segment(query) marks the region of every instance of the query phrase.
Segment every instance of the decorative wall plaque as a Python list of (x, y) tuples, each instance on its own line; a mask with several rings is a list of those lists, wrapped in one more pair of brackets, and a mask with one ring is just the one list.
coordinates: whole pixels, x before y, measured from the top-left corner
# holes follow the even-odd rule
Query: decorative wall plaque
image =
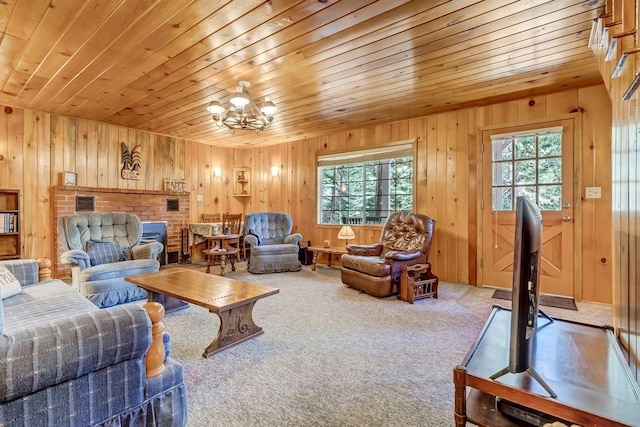
[(142, 161), (140, 150), (141, 145), (136, 145), (130, 152), (127, 145), (123, 142), (121, 142), (121, 156), (122, 160), (121, 177), (127, 180), (140, 180)]
[(63, 175), (63, 185), (66, 185), (73, 186), (77, 185), (77, 174), (73, 172), (64, 172)]
[(185, 192), (186, 190), (186, 183), (184, 179), (164, 179), (164, 191)]

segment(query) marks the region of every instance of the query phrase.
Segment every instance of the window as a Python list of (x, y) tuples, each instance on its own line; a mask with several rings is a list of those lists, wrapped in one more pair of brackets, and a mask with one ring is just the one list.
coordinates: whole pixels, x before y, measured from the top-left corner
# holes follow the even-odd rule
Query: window
[(321, 156), (318, 157), (318, 223), (323, 224), (383, 224), (390, 213), (403, 210), (413, 210), (413, 139), (382, 148)]
[(515, 197), (522, 194), (537, 203), (541, 210), (560, 210), (562, 197), (562, 127), (557, 127), (524, 132), (510, 135), (495, 135), (491, 137), (492, 145), (492, 166), (493, 170), (492, 191), (492, 207), (494, 211), (507, 211), (515, 209)]

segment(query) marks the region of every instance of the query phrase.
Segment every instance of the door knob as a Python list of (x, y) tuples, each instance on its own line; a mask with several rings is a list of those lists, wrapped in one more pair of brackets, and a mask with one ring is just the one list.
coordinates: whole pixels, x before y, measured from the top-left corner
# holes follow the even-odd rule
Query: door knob
[(571, 217), (569, 216), (563, 216), (562, 219), (564, 222), (569, 222), (571, 219)]

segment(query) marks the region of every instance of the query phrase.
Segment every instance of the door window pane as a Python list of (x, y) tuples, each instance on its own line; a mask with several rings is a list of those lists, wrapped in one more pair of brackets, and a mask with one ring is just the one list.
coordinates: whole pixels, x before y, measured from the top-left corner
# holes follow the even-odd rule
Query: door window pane
[(492, 207), (493, 211), (506, 211), (513, 210), (513, 197), (512, 199), (513, 191), (513, 187), (503, 187), (501, 188), (493, 188)]
[(561, 185), (550, 185), (548, 186), (543, 186), (539, 187), (539, 205), (541, 209), (546, 210), (561, 210)]
[(513, 171), (512, 173), (513, 164), (510, 162), (501, 162), (499, 163), (494, 163), (493, 168), (493, 184), (498, 186), (507, 185), (513, 185)]
[(536, 162), (533, 160), (527, 160), (525, 161), (515, 161), (515, 173), (514, 184), (518, 185), (527, 184), (536, 184)]
[(541, 184), (553, 184), (562, 182), (561, 169), (562, 165), (561, 162), (561, 158), (549, 158), (545, 159), (539, 159), (539, 177), (538, 182)]
[(493, 151), (493, 161), (510, 160), (513, 158), (513, 139), (501, 139), (493, 141), (492, 153)]
[(511, 210), (515, 209), (513, 201), (516, 196), (523, 195), (531, 199), (543, 210), (560, 210), (562, 197), (562, 130), (558, 128), (552, 130), (548, 129), (510, 137), (501, 136), (492, 139), (492, 206), (494, 210)]
[(560, 133), (554, 133), (552, 134), (541, 135), (539, 138), (539, 151), (538, 156), (541, 157), (557, 156), (561, 156), (562, 152), (561, 135)]
[(534, 136), (526, 136), (515, 138), (515, 158), (520, 159), (535, 158), (536, 154), (536, 141)]

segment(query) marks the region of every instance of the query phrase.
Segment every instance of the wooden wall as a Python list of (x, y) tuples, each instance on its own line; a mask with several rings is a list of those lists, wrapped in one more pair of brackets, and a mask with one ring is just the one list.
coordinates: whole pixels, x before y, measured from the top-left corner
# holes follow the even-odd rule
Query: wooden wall
[[(582, 254), (576, 262), (576, 299), (606, 303), (611, 302), (611, 202), (610, 104), (604, 85), (482, 106), (441, 113), (419, 118), (353, 130), (276, 146), (247, 149), (247, 163), (257, 172), (261, 182), (259, 189), (250, 202), (249, 211), (282, 210), (292, 213), (295, 229), (316, 245), (326, 239), (337, 245), (338, 226), (318, 226), (316, 222), (316, 198), (315, 163), (317, 155), (360, 147), (370, 147), (394, 141), (418, 138), (415, 209), (436, 219), (436, 231), (430, 257), (436, 273), (444, 280), (462, 283), (477, 283), (478, 186), (478, 130), (486, 127), (505, 126), (572, 115), (576, 118), (578, 138), (576, 144), (575, 179), (576, 191), (575, 210), (578, 240), (576, 249)], [(355, 226), (356, 244), (378, 241), (380, 226)], [(585, 186), (602, 186), (602, 199), (582, 200)], [(283, 171), (279, 178), (270, 178), (270, 166), (281, 166)]]
[[(591, 46), (612, 102), (612, 166), (613, 294), (614, 323), (618, 337), (626, 350), (629, 364), (636, 379), (640, 380), (640, 187), (640, 149), (637, 136), (640, 132), (640, 112), (638, 108), (640, 94), (636, 90), (627, 101), (622, 97), (632, 85), (634, 79), (640, 78), (640, 56), (632, 49), (638, 49), (640, 43), (636, 12), (640, 6), (637, 0), (621, 0), (617, 2), (607, 1), (607, 14), (603, 15), (594, 26)], [(610, 61), (605, 62), (605, 56), (611, 37), (622, 33), (628, 29), (628, 35), (618, 37), (617, 49)], [(619, 77), (612, 79), (612, 73), (623, 52), (631, 52)], [(603, 40), (603, 30), (606, 26), (610, 29), (608, 37)]]
[[(23, 253), (25, 257), (51, 256), (50, 186), (60, 183), (60, 174), (64, 171), (78, 172), (78, 186), (162, 190), (164, 178), (184, 178), (191, 195), (191, 221), (198, 222), (202, 212), (230, 212), (283, 211), (291, 213), (296, 231), (316, 245), (326, 239), (337, 245), (338, 226), (320, 226), (316, 224), (316, 155), (361, 147), (379, 146), (395, 141), (417, 138), (415, 210), (425, 213), (436, 219), (436, 233), (431, 252), (434, 270), (442, 280), (475, 284), (477, 275), (478, 197), (478, 130), (484, 127), (520, 124), (546, 118), (552, 119), (573, 114), (579, 123), (581, 137), (576, 148), (581, 155), (575, 173), (577, 185), (603, 186), (603, 199), (582, 204), (579, 213), (582, 257), (576, 267), (582, 280), (577, 299), (611, 303), (611, 236), (608, 231), (611, 221), (609, 184), (610, 180), (610, 104), (604, 86), (595, 86), (478, 107), (468, 108), (272, 146), (247, 149), (227, 149), (84, 120), (7, 107), (0, 116), (0, 177), (0, 188), (19, 188), (23, 197)], [(140, 143), (143, 162), (143, 181), (128, 181), (120, 179), (121, 155), (120, 144), (123, 140), (131, 149)], [(252, 171), (251, 197), (241, 198), (232, 196), (232, 167), (250, 167)], [(356, 226), (357, 243), (376, 242), (379, 238), (380, 226)], [(272, 165), (281, 168), (279, 177), (271, 177)], [(213, 167), (222, 167), (222, 177), (213, 177)]]

